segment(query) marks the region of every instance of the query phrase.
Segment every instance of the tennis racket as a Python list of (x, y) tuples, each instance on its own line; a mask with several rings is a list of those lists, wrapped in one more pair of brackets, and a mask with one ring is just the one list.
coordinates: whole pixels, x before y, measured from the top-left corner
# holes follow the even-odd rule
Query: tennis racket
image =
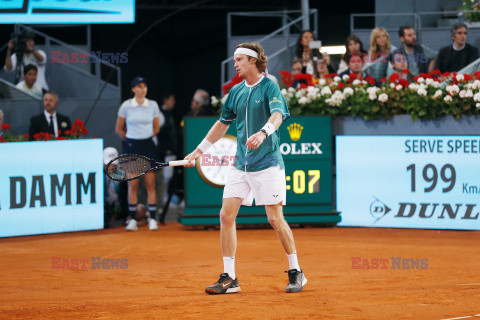
[(128, 154), (123, 154), (111, 160), (107, 165), (105, 169), (105, 173), (110, 179), (118, 181), (128, 181), (139, 178), (145, 175), (146, 173), (158, 170), (164, 167), (171, 166), (183, 166), (189, 164), (189, 161), (183, 160), (171, 161), (167, 163), (156, 162), (156, 161), (142, 155)]

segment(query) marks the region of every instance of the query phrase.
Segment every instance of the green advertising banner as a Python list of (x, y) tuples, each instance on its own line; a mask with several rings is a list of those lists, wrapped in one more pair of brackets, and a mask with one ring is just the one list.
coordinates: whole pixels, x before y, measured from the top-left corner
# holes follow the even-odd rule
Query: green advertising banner
[[(320, 116), (288, 118), (279, 129), (280, 137), (280, 150), (285, 161), (287, 193), (287, 204), (284, 208), (285, 216), (288, 222), (295, 223), (336, 223), (340, 221), (340, 217), (337, 212), (333, 212), (332, 185), (332, 151), (331, 118)], [(187, 168), (185, 178), (185, 214), (180, 217), (180, 222), (185, 225), (204, 225), (219, 224), (218, 217), (222, 202), (223, 186), (233, 163), (236, 149), (236, 134), (235, 123), (233, 123), (225, 136), (212, 147), (208, 151), (197, 164), (195, 168)], [(191, 152), (201, 141), (218, 118), (185, 118), (185, 139), (186, 153)], [(268, 223), (263, 206), (242, 207), (237, 218), (237, 224), (263, 224)]]

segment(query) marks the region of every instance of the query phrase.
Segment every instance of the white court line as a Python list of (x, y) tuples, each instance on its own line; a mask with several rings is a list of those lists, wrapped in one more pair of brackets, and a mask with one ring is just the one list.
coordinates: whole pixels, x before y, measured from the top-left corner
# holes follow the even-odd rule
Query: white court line
[[(470, 284), (457, 284), (460, 286), (476, 286), (480, 285), (480, 283), (474, 283)], [(479, 315), (474, 315), (477, 316)]]
[(471, 316), (467, 316), (459, 317), (451, 318), (441, 319), (444, 320), (452, 320), (463, 319), (475, 317), (480, 317), (480, 314), (476, 314), (476, 315)]

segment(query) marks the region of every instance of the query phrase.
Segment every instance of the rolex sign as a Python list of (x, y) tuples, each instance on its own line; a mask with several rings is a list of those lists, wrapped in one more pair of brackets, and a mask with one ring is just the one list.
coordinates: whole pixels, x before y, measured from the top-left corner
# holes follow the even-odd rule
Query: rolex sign
[(297, 159), (299, 155), (303, 158), (310, 155), (317, 159), (320, 154), (322, 158), (331, 158), (331, 119), (328, 117), (296, 117), (287, 119), (280, 128), (280, 150), (285, 159)]

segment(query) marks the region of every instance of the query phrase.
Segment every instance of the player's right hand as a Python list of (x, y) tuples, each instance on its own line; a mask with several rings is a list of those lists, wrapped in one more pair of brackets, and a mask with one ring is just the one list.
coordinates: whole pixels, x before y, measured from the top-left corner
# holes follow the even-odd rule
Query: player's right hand
[(193, 152), (187, 155), (184, 159), (189, 161), (189, 164), (184, 166), (188, 167), (192, 167), (195, 166), (195, 161), (193, 160), (197, 160), (202, 155), (202, 151), (200, 149), (196, 148)]

